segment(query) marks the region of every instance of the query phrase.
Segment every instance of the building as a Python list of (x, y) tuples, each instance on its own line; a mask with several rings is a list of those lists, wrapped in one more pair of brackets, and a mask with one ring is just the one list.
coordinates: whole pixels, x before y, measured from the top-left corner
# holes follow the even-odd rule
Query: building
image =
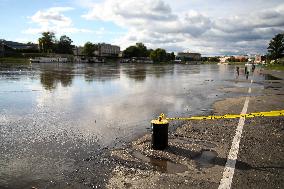
[(265, 56), (259, 55), (255, 55), (254, 59), (254, 63), (258, 64), (263, 63), (265, 63)]
[(225, 63), (230, 61), (228, 60), (232, 57), (228, 56), (223, 56), (225, 57), (221, 57), (219, 58), (220, 62), (221, 63)]
[(83, 47), (78, 46), (80, 47), (75, 47), (72, 49), (74, 56), (83, 56)]
[[(112, 44), (99, 43), (97, 46), (97, 50), (94, 51), (94, 56), (107, 57), (119, 57), (119, 56), (121, 53), (120, 48), (119, 46), (111, 45)], [(75, 56), (84, 56), (83, 51), (84, 48), (79, 46), (72, 49)]]
[(244, 62), (248, 61), (248, 56), (246, 55), (241, 55), (237, 56), (234, 56), (235, 61), (238, 62)]
[(181, 52), (179, 52), (176, 57), (176, 60), (187, 61), (201, 61), (201, 54), (199, 53)]
[(103, 43), (99, 43), (98, 46), (98, 48), (97, 52), (95, 52), (96, 55), (106, 57), (118, 57), (120, 53), (120, 48), (119, 46)]

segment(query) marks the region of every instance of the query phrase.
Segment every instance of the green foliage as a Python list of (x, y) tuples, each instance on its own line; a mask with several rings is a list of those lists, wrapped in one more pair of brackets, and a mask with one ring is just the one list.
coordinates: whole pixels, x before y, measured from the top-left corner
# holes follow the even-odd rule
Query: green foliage
[(150, 56), (148, 54), (147, 47), (142, 43), (136, 43), (136, 47), (138, 50), (138, 56), (136, 57), (145, 57)]
[(226, 60), (229, 62), (237, 62), (236, 58), (233, 56), (232, 56)]
[(220, 62), (220, 61), (219, 57), (208, 57), (208, 61), (211, 62)]
[(130, 46), (126, 48), (123, 52), (124, 57), (129, 58), (133, 57), (137, 57), (138, 53), (137, 47), (135, 46)]
[(28, 58), (24, 58), (20, 57), (21, 58), (17, 57), (3, 57), (5, 58), (0, 58), (0, 63), (2, 64), (6, 64), (7, 62), (7, 64), (11, 63), (16, 64), (28, 64), (30, 63)]
[(149, 57), (149, 51), (148, 51), (146, 46), (142, 43), (136, 43), (136, 45), (134, 46), (130, 46), (123, 51), (123, 53), (124, 57), (128, 58), (137, 57)]
[(57, 53), (68, 54), (72, 54), (72, 47), (73, 49), (72, 42), (73, 42), (70, 38), (65, 35), (61, 36), (59, 41), (56, 45), (56, 51)]
[[(39, 43), (40, 52), (47, 53), (53, 53), (51, 52), (66, 54), (72, 54), (72, 47), (73, 49), (72, 42), (73, 42), (68, 36), (64, 35), (60, 37), (59, 41), (57, 41), (54, 33), (52, 32), (43, 32), (41, 37), (38, 39)], [(30, 52), (25, 52), (28, 53)]]
[(201, 57), (201, 61), (206, 63), (209, 64), (215, 64), (219, 62), (220, 62), (220, 61), (219, 57)]
[(158, 48), (151, 52), (150, 57), (154, 62), (160, 62), (167, 61), (167, 54), (165, 50), (160, 48)]
[(40, 51), (43, 52), (49, 53), (54, 51), (55, 47), (55, 45), (54, 45), (56, 40), (55, 35), (53, 32), (43, 32), (42, 35), (42, 37), (38, 39), (39, 43)]
[(94, 56), (94, 51), (97, 50), (97, 45), (90, 42), (86, 42), (83, 48), (83, 54), (85, 54), (85, 55), (90, 57), (93, 56)]
[(168, 60), (175, 60), (175, 56), (174, 52), (170, 52), (172, 53), (167, 53), (168, 57)]
[(268, 54), (269, 58), (274, 60), (279, 58), (283, 57), (284, 45), (284, 34), (278, 34), (274, 36), (270, 42), (268, 48), (267, 48), (268, 50)]
[(155, 50), (151, 49), (147, 49), (147, 47), (142, 43), (136, 43), (136, 45), (134, 46), (130, 46), (123, 51), (123, 53), (124, 57), (129, 58), (138, 57), (149, 57), (155, 62), (159, 62), (170, 61), (175, 59), (175, 55), (174, 52), (170, 53), (167, 53), (166, 50), (159, 48)]

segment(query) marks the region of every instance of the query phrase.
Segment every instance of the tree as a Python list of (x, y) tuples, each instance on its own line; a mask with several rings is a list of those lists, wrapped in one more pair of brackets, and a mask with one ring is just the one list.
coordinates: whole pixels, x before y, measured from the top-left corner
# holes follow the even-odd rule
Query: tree
[(128, 47), (123, 51), (124, 57), (128, 58), (135, 57), (148, 57), (149, 55), (149, 53), (146, 46), (142, 43), (136, 43), (136, 45), (134, 46), (130, 46)]
[(166, 61), (167, 59), (167, 54), (165, 50), (160, 48), (158, 48), (151, 52), (150, 57), (154, 62), (159, 62)]
[(50, 53), (48, 52), (53, 52), (54, 48), (55, 44), (54, 46), (56, 40), (55, 35), (53, 32), (43, 32), (42, 35), (42, 37), (38, 39), (39, 43), (40, 50), (41, 52), (45, 52)]
[(268, 51), (268, 55), (270, 58), (275, 60), (276, 59), (283, 57), (284, 45), (284, 33), (282, 34), (278, 34), (273, 37), (269, 44), (268, 49), (267, 47)]
[(220, 62), (220, 58), (218, 57), (210, 57), (210, 61), (216, 62)]
[(133, 57), (137, 57), (138, 53), (138, 50), (136, 46), (130, 46), (126, 48), (123, 52), (124, 57), (129, 58)]
[(72, 54), (72, 46), (73, 48), (72, 43), (73, 41), (68, 37), (66, 35), (62, 35), (64, 36), (61, 36), (59, 42), (57, 43), (57, 47), (56, 49), (57, 53), (61, 53)]
[(147, 57), (150, 57), (151, 52), (155, 51), (152, 49), (147, 49)]
[(137, 57), (146, 57), (148, 53), (147, 52), (147, 47), (142, 43), (136, 43), (137, 51), (138, 52)]
[(90, 42), (86, 42), (83, 48), (83, 54), (85, 54), (85, 55), (90, 57), (93, 56), (94, 56), (94, 51), (97, 50), (97, 45), (94, 44)]
[(228, 60), (228, 62), (236, 62), (237, 61), (235, 57), (233, 56), (232, 56), (226, 60)]
[(167, 53), (167, 60), (170, 61), (171, 60), (175, 60), (175, 56), (174, 52), (170, 52), (172, 53)]

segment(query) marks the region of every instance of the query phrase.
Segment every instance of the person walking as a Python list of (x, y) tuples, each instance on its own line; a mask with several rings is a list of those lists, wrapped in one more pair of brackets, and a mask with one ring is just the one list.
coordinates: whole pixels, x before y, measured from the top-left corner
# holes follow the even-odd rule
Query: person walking
[(239, 76), (239, 67), (237, 65), (236, 70), (237, 76)]
[(248, 69), (245, 74), (246, 74), (246, 79), (248, 80), (249, 73)]
[(255, 64), (252, 64), (252, 72), (254, 72), (255, 68)]

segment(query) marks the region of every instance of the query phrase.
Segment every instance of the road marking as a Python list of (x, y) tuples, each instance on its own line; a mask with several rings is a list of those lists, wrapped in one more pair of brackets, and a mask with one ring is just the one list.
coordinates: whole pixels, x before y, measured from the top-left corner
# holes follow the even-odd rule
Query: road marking
[[(231, 147), (224, 170), (222, 179), (221, 180), (218, 189), (230, 189), (231, 187), (233, 177), (234, 173), (235, 167), (236, 162), (239, 149), (240, 139), (241, 141), (243, 127), (245, 122), (245, 117), (241, 117), (239, 120), (238, 127), (237, 125), (236, 133), (233, 139)], [(245, 100), (245, 101), (241, 114), (246, 114), (248, 106), (249, 100), (249, 96), (247, 96)], [(251, 88), (249, 88), (248, 93), (251, 93)], [(251, 80), (251, 84), (253, 81), (254, 80)]]

